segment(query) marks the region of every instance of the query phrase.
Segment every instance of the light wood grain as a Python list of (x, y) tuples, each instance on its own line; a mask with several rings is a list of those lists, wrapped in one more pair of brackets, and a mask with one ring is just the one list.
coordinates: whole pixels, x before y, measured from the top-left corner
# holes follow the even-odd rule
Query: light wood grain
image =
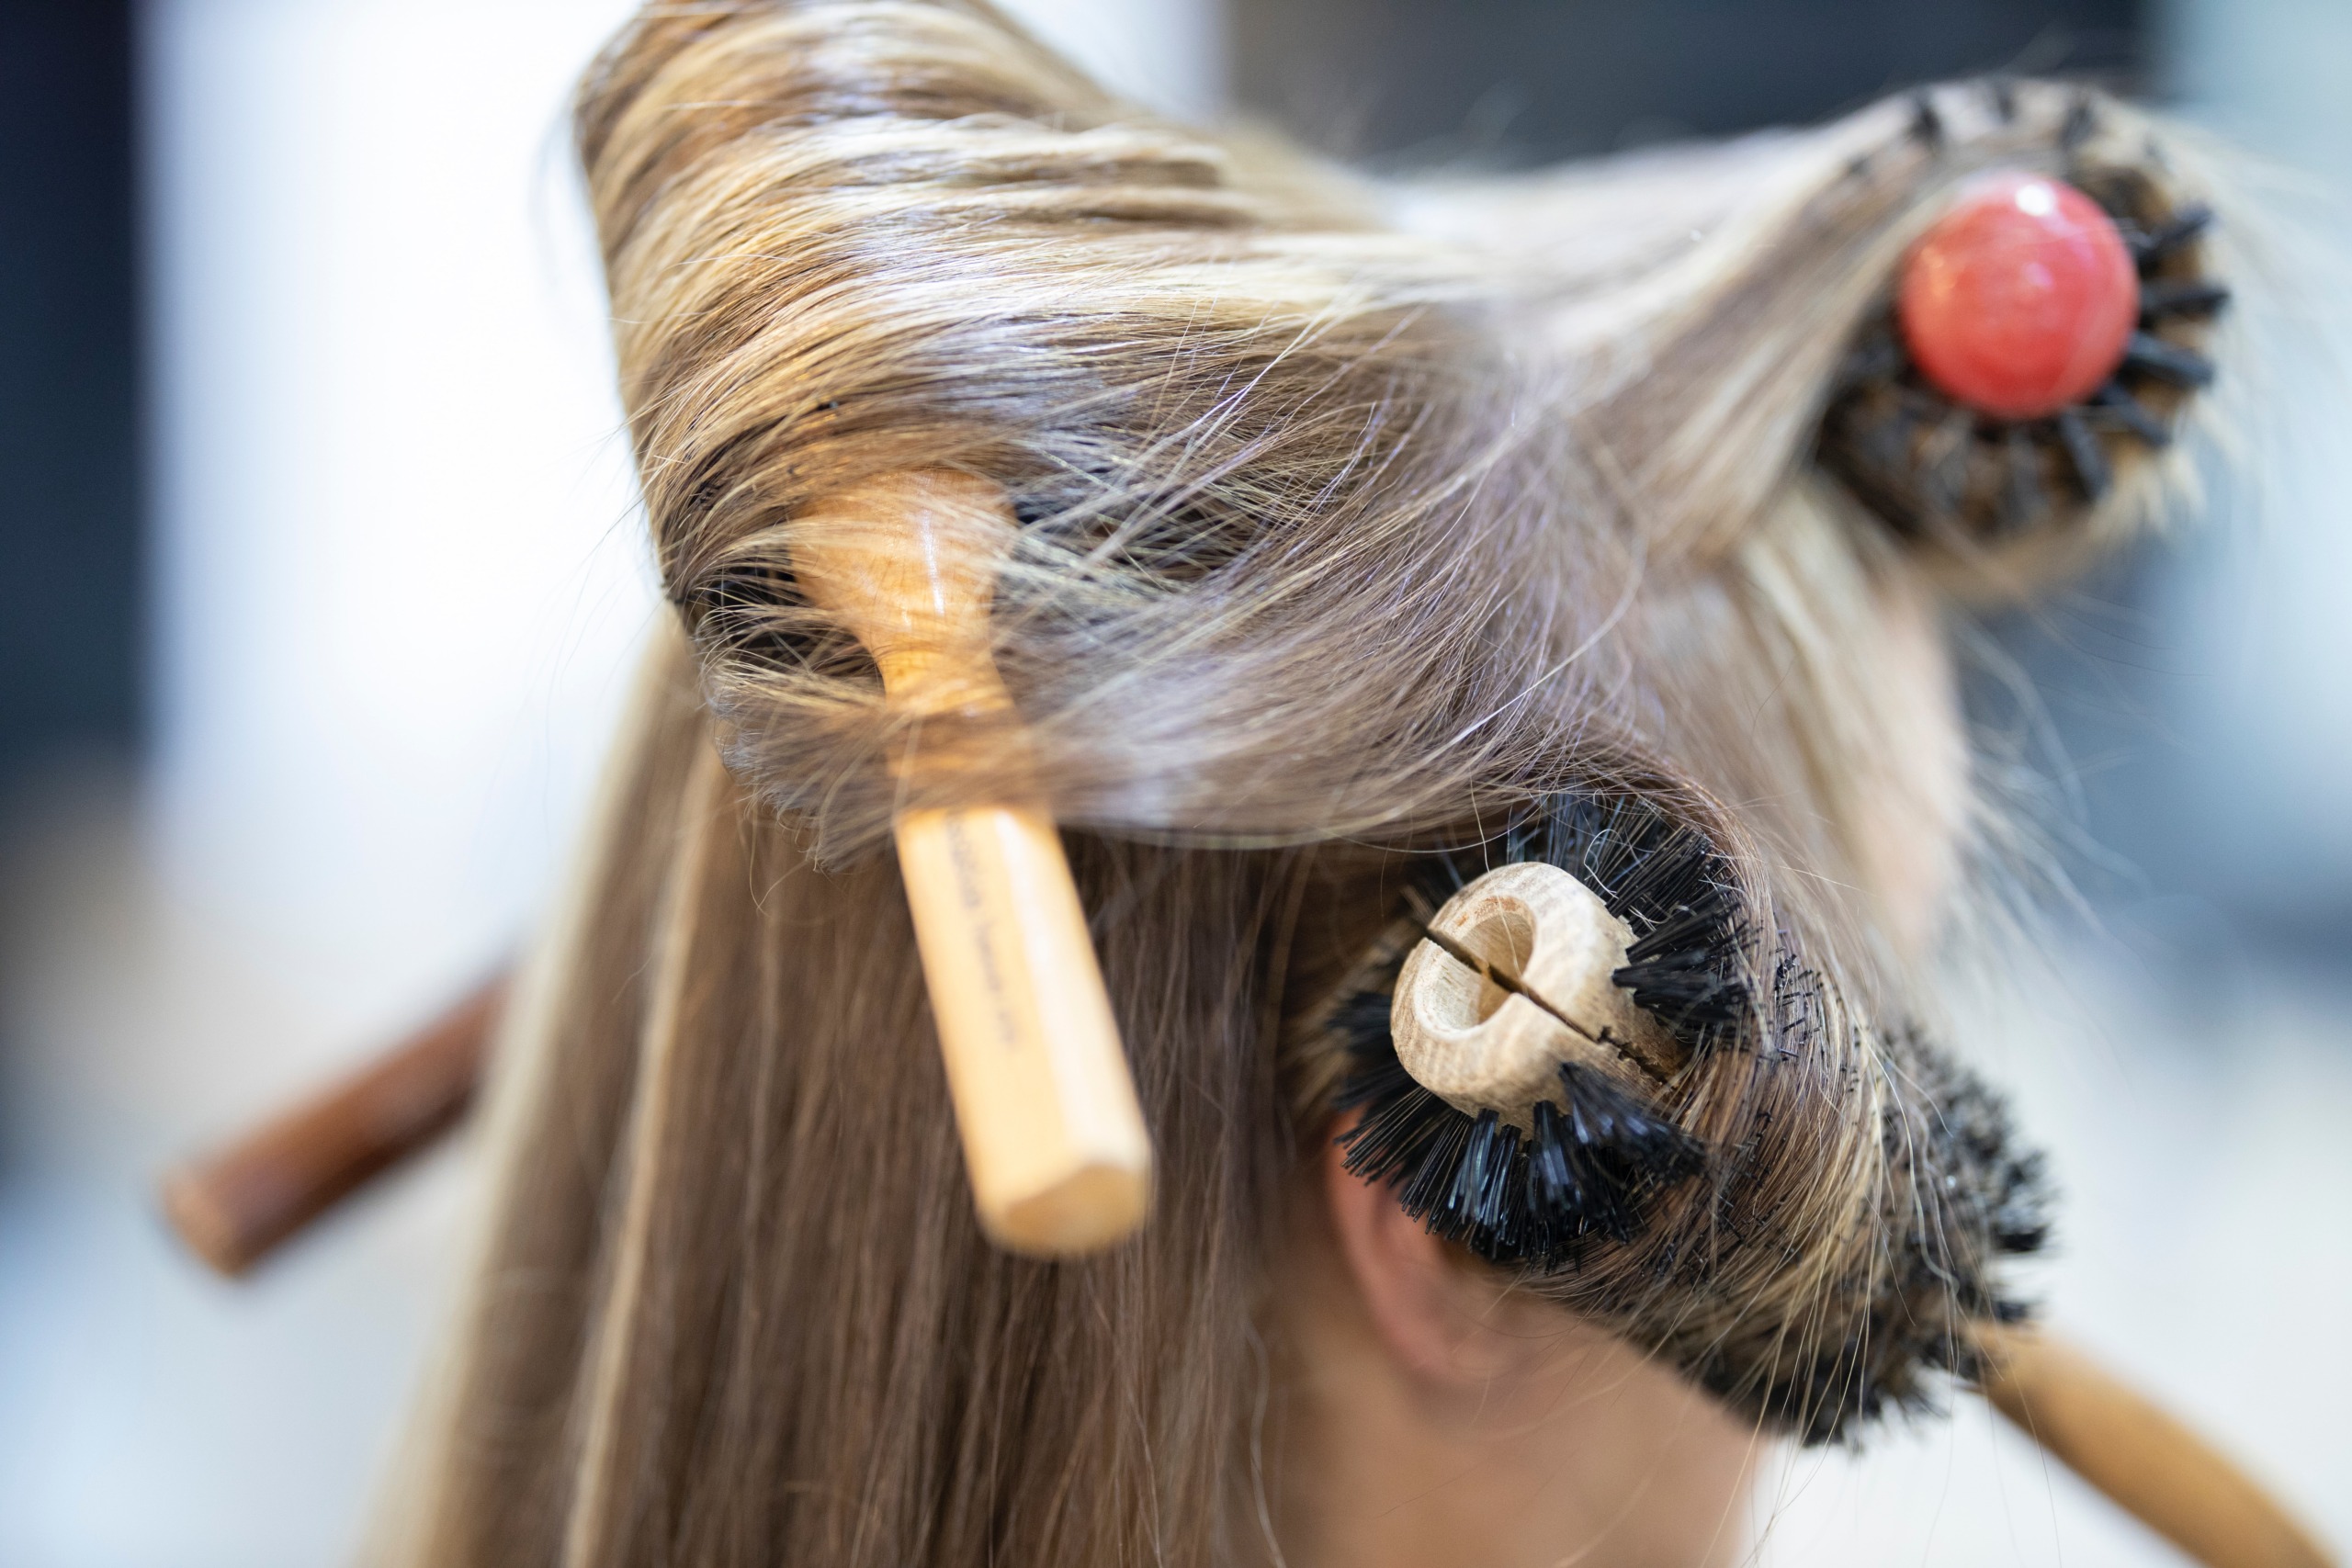
[[(1050, 816), (1034, 800), (964, 808), (906, 810), (895, 823), (899, 854), (979, 1220), (991, 1239), (1011, 1250), (1043, 1256), (1082, 1255), (1117, 1243), (1142, 1224), (1149, 1201), (1150, 1142), (1063, 850)], [(997, 574), (1013, 545), (1016, 525), (1001, 489), (960, 474), (920, 472), (889, 476), (824, 498), (795, 519), (794, 571), (811, 602), (836, 618), (875, 658), (894, 711), (922, 716), (983, 716), (1011, 707), (991, 658), (988, 617)]]
[(2084, 1480), (2206, 1568), (2329, 1568), (2338, 1561), (2286, 1507), (2196, 1432), (2066, 1341), (2036, 1327), (1983, 1324), (1974, 1332), (1987, 1366), (1982, 1392), (1997, 1411)]
[(1429, 934), (1408, 955), (1396, 985), (1390, 1021), (1399, 1059), (1416, 1080), (1469, 1114), (1491, 1107), (1509, 1123), (1526, 1129), (1535, 1100), (1559, 1098), (1559, 1065), (1574, 1061), (1634, 1083), (1668, 1077), (1682, 1064), (1682, 1048), (1611, 979), (1625, 964), (1630, 931), (1571, 873), (1545, 863), (1521, 861), (1489, 871), (1454, 894), (1429, 923)]

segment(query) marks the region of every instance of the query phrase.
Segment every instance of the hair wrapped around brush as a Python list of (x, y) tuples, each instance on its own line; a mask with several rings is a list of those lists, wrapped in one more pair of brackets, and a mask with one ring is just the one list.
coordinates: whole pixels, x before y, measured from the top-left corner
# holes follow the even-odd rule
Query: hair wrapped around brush
[[(1491, 863), (1548, 858), (1612, 898), (1647, 948), (1653, 1010), (1677, 1019), (1690, 1066), (1640, 1095), (1567, 1092), (1553, 1156), (1518, 1147), (1513, 1207), (1412, 1188), (1411, 1150), (1364, 1156), (1436, 1224), (1768, 1422), (1821, 1438), (1965, 1367), (1965, 1321), (2012, 1311), (1995, 1264), (2041, 1238), (2032, 1160), (2011, 1147), (1997, 1103), (1923, 1037), (1934, 1010), (1868, 888), (1953, 876), (1973, 814), (1908, 756), (1915, 723), (1885, 667), (1941, 651), (1879, 646), (1890, 604), (1933, 628), (1948, 593), (2015, 592), (2149, 517), (2171, 460), (2118, 420), (2086, 424), (2101, 472), (2057, 428), (1921, 447), (1943, 423), (1882, 342), (1896, 262), (1953, 190), (1996, 164), (2064, 170), (2151, 235), (2194, 199), (2134, 113), (2069, 86), (1974, 83), (1888, 102), (1824, 129), (1505, 179), (1382, 185), (1257, 141), (1207, 137), (1111, 99), (981, 5), (921, 0), (649, 5), (583, 84), (577, 129), (610, 277), (620, 375), (661, 571), (684, 635), (663, 639), (569, 925), (550, 942), (508, 1050), (497, 1141), (508, 1172), (480, 1295), (412, 1523), (419, 1561), (1104, 1562), (1223, 1560), (1257, 1529), (1246, 1427), (1263, 1385), (1257, 1322), (1283, 1232), (1281, 1193), (1343, 1108), (1413, 1113), (1382, 1073), (1400, 920)], [(886, 835), (897, 809), (1007, 797), (1016, 782), (1062, 821), (1162, 1164), (1150, 1228), (1111, 1257), (1050, 1268), (991, 1252), (971, 1224)], [(817, 498), (911, 467), (964, 469), (1003, 486), (1023, 525), (990, 623), (1019, 727), (926, 718), (922, 767), (869, 659), (795, 583), (794, 531)], [(2210, 259), (2201, 230), (2147, 257), (2185, 280)], [(2205, 404), (2183, 390), (2134, 404), (2167, 435)], [(2193, 310), (2151, 327), (2193, 355), (2209, 329)]]
[[(1542, 788), (1598, 749), (1649, 736), (1657, 634), (1631, 601), (1716, 565), (1805, 487), (1820, 418), (1909, 241), (1951, 191), (1990, 164), (2080, 162), (2112, 144), (2143, 185), (2140, 124), (2121, 109), (2055, 85), (1968, 90), (1887, 105), (1824, 131), (1510, 183), (1390, 189), (1150, 119), (1099, 92), (976, 9), (888, 3), (686, 9), (650, 18), (588, 86), (581, 133), (613, 285), (623, 376), (665, 581), (698, 636), (736, 764), (782, 807), (808, 813), (825, 854), (874, 840), (904, 796), (876, 759), (897, 742), (865, 656), (795, 592), (786, 562), (794, 514), (812, 497), (913, 464), (967, 465), (1008, 485), (1028, 526), (996, 603), (999, 649), (1060, 819), (1124, 833), (1302, 840), (1458, 816), (1471, 800)], [(2052, 535), (2107, 531), (2143, 513), (2154, 464), (2133, 461), (2103, 507), (2052, 505)], [(970, 755), (944, 790), (984, 793), (1002, 783)]]

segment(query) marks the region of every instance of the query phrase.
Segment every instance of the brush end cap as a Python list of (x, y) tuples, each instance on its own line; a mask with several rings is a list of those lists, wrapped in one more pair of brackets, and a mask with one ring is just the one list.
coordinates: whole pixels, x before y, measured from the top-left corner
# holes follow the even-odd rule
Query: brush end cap
[(1038, 1258), (1069, 1258), (1094, 1254), (1116, 1246), (1141, 1228), (1149, 1207), (1150, 1183), (1148, 1167), (1100, 1158), (1081, 1166), (1052, 1184), (1003, 1205), (996, 1213), (981, 1213), (981, 1222), (991, 1241), (1009, 1251)]

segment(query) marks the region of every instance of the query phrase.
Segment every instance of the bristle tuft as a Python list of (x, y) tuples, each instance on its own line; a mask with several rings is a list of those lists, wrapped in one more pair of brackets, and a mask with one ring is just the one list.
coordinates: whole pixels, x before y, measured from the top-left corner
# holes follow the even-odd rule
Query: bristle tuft
[(1652, 803), (1624, 800), (1604, 804), (1579, 795), (1547, 816), (1536, 856), (1565, 866), (1600, 895), (1611, 914), (1626, 921), (1633, 933), (1625, 964), (1611, 978), (1690, 1049), (1702, 1053), (1737, 1028), (1748, 1010), (1744, 919), (1726, 869), (1702, 834), (1671, 820)]
[(1703, 1168), (1704, 1146), (1635, 1093), (1589, 1069), (1563, 1066), (1560, 1102), (1538, 1101), (1526, 1135), (1488, 1109), (1473, 1118), (1419, 1085), (1397, 1062), (1384, 1025), (1377, 1037), (1355, 1039), (1360, 1064), (1340, 1098), (1340, 1109), (1363, 1112), (1340, 1140), (1349, 1172), (1394, 1187), (1404, 1211), (1442, 1238), (1461, 1244), (1487, 1259), (1555, 1269), (1568, 1265), (1588, 1236), (1626, 1241), (1639, 1229), (1646, 1197)]

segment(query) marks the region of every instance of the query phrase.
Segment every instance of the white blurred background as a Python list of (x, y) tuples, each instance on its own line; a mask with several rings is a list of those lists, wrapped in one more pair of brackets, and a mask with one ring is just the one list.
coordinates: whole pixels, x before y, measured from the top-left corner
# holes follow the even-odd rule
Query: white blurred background
[[(131, 12), (142, 224), (145, 656), (143, 740), (52, 747), (10, 774), (0, 840), (0, 1563), (29, 1568), (314, 1564), (346, 1554), (446, 1294), (469, 1176), (461, 1142), (368, 1196), (242, 1286), (213, 1281), (165, 1240), (148, 1192), (159, 1167), (374, 1048), (494, 964), (533, 918), (563, 856), (653, 600), (605, 343), (600, 288), (561, 122), (571, 80), (629, 6), (621, 0), (153, 0)], [(2079, 811), (2109, 854), (2096, 897), (2106, 929), (1977, 1033), (2065, 1186), (2064, 1245), (2041, 1280), (2055, 1318), (2290, 1486), (2340, 1542), (2352, 1540), (2352, 1352), (2334, 1327), (2352, 1304), (2351, 814), (2337, 808), (2352, 742), (2352, 472), (2337, 447), (2352, 392), (2313, 380), (2289, 389), (2305, 419), (2252, 528), (2142, 558), (2013, 638), (2049, 681)], [(1756, 6), (1487, 3), (1475, 29), (1435, 0), (1035, 0), (1011, 7), (1119, 87), (1181, 113), (1242, 106), (1327, 143), (1386, 157), (1550, 155), (1819, 114), (1900, 81), (2014, 62), (2117, 72), (2337, 192), (2352, 180), (2352, 13), (2328, 0)], [(1773, 1465), (1758, 1502), (1765, 1563), (2164, 1563), (2166, 1551), (1967, 1403), (1953, 1420), (1892, 1433), (1865, 1455), (1800, 1455)], [(1785, 35), (1768, 72), (1742, 28)]]

